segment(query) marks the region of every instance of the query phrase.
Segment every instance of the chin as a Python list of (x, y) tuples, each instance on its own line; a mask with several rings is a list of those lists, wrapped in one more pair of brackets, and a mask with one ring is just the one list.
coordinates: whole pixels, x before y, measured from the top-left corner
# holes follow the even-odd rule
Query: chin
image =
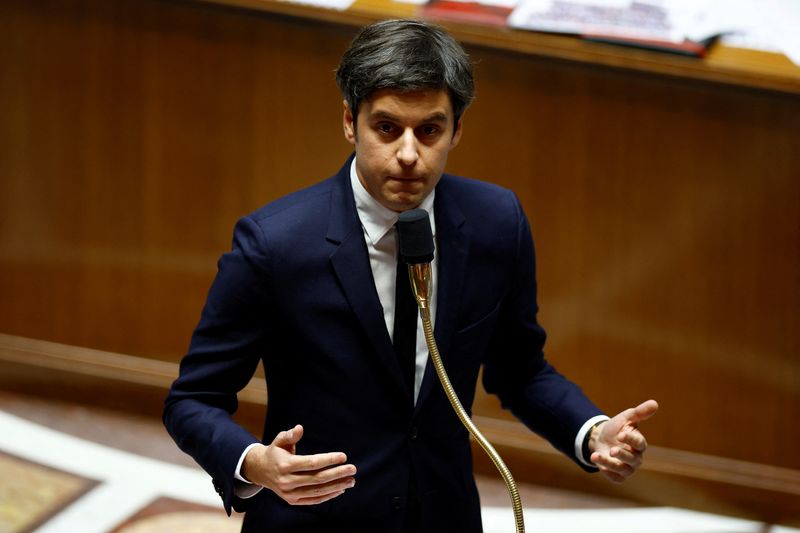
[(402, 199), (394, 198), (389, 200), (383, 205), (385, 205), (394, 211), (400, 212), (412, 209), (418, 207), (421, 201), (417, 199)]

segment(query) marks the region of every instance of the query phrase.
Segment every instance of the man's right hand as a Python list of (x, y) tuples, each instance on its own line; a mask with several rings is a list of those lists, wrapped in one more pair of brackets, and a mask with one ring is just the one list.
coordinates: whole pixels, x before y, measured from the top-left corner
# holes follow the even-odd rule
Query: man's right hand
[(346, 464), (347, 458), (343, 452), (336, 452), (302, 456), (296, 454), (296, 445), (303, 436), (303, 426), (297, 425), (293, 429), (279, 433), (270, 445), (253, 447), (246, 455), (242, 464), (241, 473), (243, 477), (253, 483), (270, 489), (291, 505), (315, 505), (329, 500), (341, 495), (355, 484), (356, 467), (351, 464)]

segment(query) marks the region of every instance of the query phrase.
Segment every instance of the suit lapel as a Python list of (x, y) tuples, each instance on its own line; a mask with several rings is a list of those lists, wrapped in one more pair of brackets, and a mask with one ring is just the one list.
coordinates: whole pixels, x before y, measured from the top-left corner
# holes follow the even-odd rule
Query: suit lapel
[(386, 367), (393, 383), (405, 394), (408, 394), (394, 350), (384, 321), (383, 310), (377, 293), (361, 224), (355, 206), (349, 175), (351, 158), (340, 171), (335, 181), (331, 197), (331, 208), (327, 240), (338, 246), (330, 257), (331, 265), (351, 308), (367, 337), (374, 352)]
[[(436, 230), (438, 273), (436, 320), (434, 335), (444, 366), (448, 369), (448, 361), (454, 360), (450, 350), (456, 329), (461, 300), (460, 298), (467, 266), (466, 262), (469, 248), (469, 240), (463, 229), (465, 221), (463, 213), (450, 195), (446, 193), (441, 182), (436, 194), (434, 209), (436, 221)], [(415, 410), (419, 410), (430, 392), (431, 388), (440, 386), (433, 364), (429, 361), (425, 372)], [(447, 180), (446, 175), (441, 181)]]

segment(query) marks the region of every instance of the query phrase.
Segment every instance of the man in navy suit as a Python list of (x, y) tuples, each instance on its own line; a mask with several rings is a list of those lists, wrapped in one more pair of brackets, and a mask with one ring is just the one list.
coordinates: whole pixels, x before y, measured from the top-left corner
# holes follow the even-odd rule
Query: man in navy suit
[[(344, 55), (336, 77), (344, 98), (343, 129), (356, 151), (335, 176), (270, 204), (237, 222), (232, 251), (224, 255), (181, 370), (166, 400), (164, 421), (171, 435), (211, 476), (226, 508), (245, 512), (243, 531), (456, 532), (481, 532), (480, 506), (474, 481), (468, 435), (448, 403), (429, 361), (420, 325), (408, 361), (398, 359), (396, 309), (397, 246), (394, 225), (400, 212), (417, 207), (429, 211), (437, 253), (433, 262), (435, 334), (447, 372), (462, 403), (470, 409), (481, 366), (484, 386), (522, 421), (586, 470), (600, 470), (613, 481), (622, 481), (637, 469), (647, 444), (637, 425), (657, 411), (657, 403), (651, 400), (609, 419), (571, 382), (556, 371), (543, 357), (545, 334), (537, 322), (534, 248), (527, 219), (514, 193), (500, 187), (443, 173), (448, 154), (460, 142), (464, 113), (474, 95), (471, 63), (461, 47), (440, 28), (421, 22), (400, 20), (376, 23), (361, 31)], [(259, 361), (263, 362), (269, 393), (263, 440), (259, 440), (230, 419), (237, 406), (236, 394), (249, 382)]]

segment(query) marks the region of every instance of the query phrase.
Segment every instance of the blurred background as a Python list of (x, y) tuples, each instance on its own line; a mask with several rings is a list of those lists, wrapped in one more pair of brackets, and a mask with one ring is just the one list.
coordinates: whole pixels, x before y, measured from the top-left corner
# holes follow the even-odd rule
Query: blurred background
[[(778, 51), (751, 50), (723, 43), (664, 52), (638, 42), (617, 43), (508, 27), (509, 5), (417, 5), (365, 0), (337, 9), (271, 1), (4, 0), (0, 12), (0, 408), (47, 423), (68, 416), (69, 408), (42, 414), (48, 405), (92, 406), (159, 424), (161, 404), (199, 315), (220, 254), (228, 250), (237, 218), (280, 196), (334, 174), (351, 152), (341, 127), (342, 105), (332, 74), (357, 27), (386, 16), (425, 16), (439, 21), (462, 41), (476, 64), (477, 99), (465, 116), (463, 141), (453, 153), (447, 170), (514, 189), (529, 216), (536, 244), (541, 322), (548, 331), (547, 357), (610, 414), (655, 397), (662, 408), (644, 429), (652, 448), (642, 472), (621, 487), (584, 474), (501, 411), (496, 400), (480, 391), (474, 416), (520, 481), (643, 505), (680, 507), (790, 526), (800, 525), (800, 68)], [(258, 376), (242, 396), (240, 420), (259, 436), (264, 408), (263, 380)], [(494, 467), (476, 450), (476, 470), (491, 477)], [(99, 432), (111, 420), (90, 424)]]

